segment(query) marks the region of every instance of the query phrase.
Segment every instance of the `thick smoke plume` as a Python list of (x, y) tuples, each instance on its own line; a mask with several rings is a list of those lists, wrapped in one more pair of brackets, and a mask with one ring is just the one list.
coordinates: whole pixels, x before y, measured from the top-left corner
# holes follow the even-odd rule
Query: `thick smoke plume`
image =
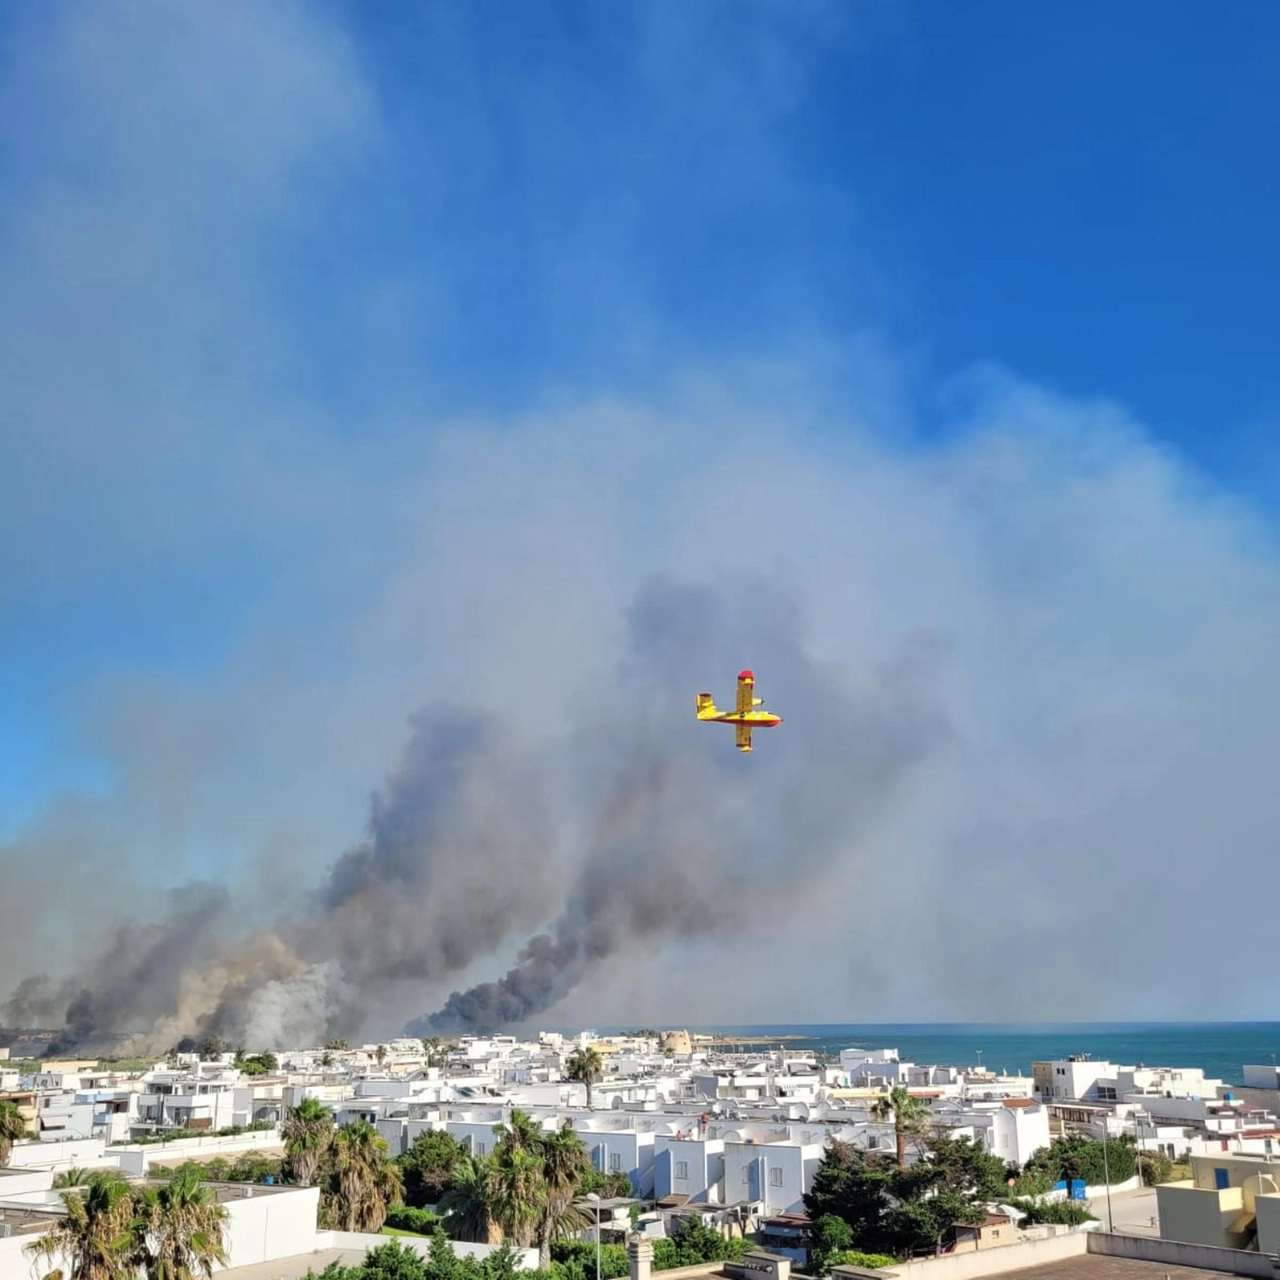
[[(449, 978), (555, 912), (554, 925), (525, 942), (518, 964), (503, 978), (451, 996), (442, 1011), (410, 1024), (409, 1031), (493, 1029), (540, 1014), (615, 960), (672, 940), (718, 935), (820, 890), (824, 869), (859, 854), (859, 838), (900, 793), (912, 768), (946, 737), (946, 723), (930, 683), (936, 655), (927, 645), (857, 685), (809, 660), (801, 643), (794, 600), (756, 586), (750, 594), (754, 622), (727, 594), (661, 583), (646, 588), (632, 612), (629, 646), (607, 698), (593, 701), (567, 743), (541, 745), (536, 768), (517, 754), (500, 725), (475, 715), (419, 714), (400, 767), (372, 801), (367, 840), (338, 857), (302, 914), (249, 937), (236, 937), (228, 895), (202, 885), (173, 893), (167, 920), (144, 928), (123, 928), (86, 975), (61, 984), (30, 977), (17, 985), (6, 1011), (9, 1022), (38, 1022), (55, 1009), (71, 1044), (110, 1034), (137, 1033), (136, 1047), (163, 1048), (188, 1035), (220, 1034), (235, 1043), (280, 1045), (354, 1033), (386, 994)], [(750, 624), (756, 641), (752, 656), (788, 718), (751, 759), (737, 756), (730, 731), (694, 722), (691, 695), (713, 679), (731, 692), (738, 638)], [(567, 898), (551, 896), (563, 865), (569, 866)]]
[(56, 983), (38, 975), (21, 980), (4, 1010), (9, 1025), (64, 1025), (69, 1044), (85, 1044), (110, 1034), (135, 1033), (138, 1050), (164, 1048), (187, 1035), (220, 1034), (238, 1043), (282, 1045), (355, 1030), (369, 1004), (397, 982), (445, 977), (498, 945), (511, 929), (536, 922), (549, 906), (536, 878), (526, 883), (524, 873), (544, 856), (551, 839), (537, 778), (505, 749), (497, 725), (480, 716), (437, 713), (416, 717), (401, 766), (371, 803), (368, 838), (338, 859), (302, 914), (249, 937), (237, 935), (227, 894), (203, 885), (174, 892), (165, 921), (150, 926), (122, 925), (105, 954), (95, 958), (83, 975)]
[(531, 938), (506, 976), (451, 995), (441, 1011), (409, 1024), (409, 1033), (488, 1031), (531, 1018), (553, 1007), (593, 971), (615, 959), (681, 939), (725, 934), (820, 891), (824, 870), (860, 855), (860, 839), (901, 792), (912, 768), (946, 737), (946, 722), (930, 679), (936, 655), (927, 644), (879, 672), (862, 688), (809, 660), (789, 619), (796, 606), (787, 597), (751, 592), (753, 608), (769, 610), (781, 622), (767, 644), (766, 682), (788, 710), (785, 728), (758, 735), (760, 754), (746, 761), (736, 757), (727, 730), (690, 724), (686, 700), (654, 691), (692, 690), (701, 672), (727, 682), (736, 668), (714, 660), (712, 637), (731, 637), (747, 621), (710, 593), (655, 588), (645, 594), (634, 613), (632, 650), (619, 681), (623, 704), (645, 709), (629, 726), (591, 726), (578, 744), (580, 776), (589, 778), (587, 846), (564, 910), (549, 931)]

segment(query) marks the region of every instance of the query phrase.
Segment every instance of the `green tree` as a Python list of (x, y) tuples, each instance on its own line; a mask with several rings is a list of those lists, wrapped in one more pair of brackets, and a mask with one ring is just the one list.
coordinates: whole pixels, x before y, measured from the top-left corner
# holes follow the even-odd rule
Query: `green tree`
[(1094, 1216), (1081, 1201), (1063, 1200), (1050, 1201), (1046, 1200), (1014, 1198), (1007, 1202), (1025, 1215), (1021, 1224), (1026, 1226), (1044, 1224), (1080, 1225), (1085, 1222), (1094, 1220)]
[(405, 1202), (410, 1205), (420, 1207), (438, 1203), (448, 1187), (455, 1168), (464, 1155), (462, 1145), (446, 1130), (424, 1130), (417, 1135), (407, 1151), (397, 1159), (403, 1175)]
[(245, 1057), (241, 1052), (237, 1054), (236, 1064), (243, 1073), (252, 1076), (268, 1074), (277, 1070), (279, 1065), (277, 1056), (271, 1052), (266, 1052)]
[(73, 1166), (55, 1175), (52, 1185), (53, 1189), (58, 1190), (86, 1186), (94, 1175), (95, 1171)]
[(1070, 1133), (1054, 1140), (1049, 1147), (1035, 1152), (1024, 1168), (1027, 1174), (1038, 1173), (1048, 1174), (1054, 1181), (1080, 1179), (1090, 1186), (1103, 1185), (1109, 1179), (1111, 1183), (1123, 1182), (1134, 1176), (1136, 1165), (1136, 1149), (1133, 1137), (1129, 1134), (1107, 1142), (1105, 1152), (1102, 1142)]
[(443, 1068), (447, 1065), (448, 1057), (448, 1051), (439, 1037), (423, 1037), (422, 1044), (426, 1058), (426, 1065), (430, 1068)]
[(198, 1172), (190, 1167), (180, 1170), (163, 1186), (145, 1190), (139, 1209), (139, 1225), (144, 1239), (143, 1262), (149, 1280), (193, 1280), (198, 1276), (210, 1280), (215, 1265), (227, 1265), (225, 1237), (228, 1214), (207, 1186), (202, 1185)]
[(335, 1130), (332, 1113), (316, 1099), (308, 1097), (287, 1112), (282, 1128), (282, 1136), (287, 1157), (295, 1180), (302, 1186), (311, 1186), (332, 1144)]
[(349, 1044), (347, 1040), (343, 1038), (333, 1038), (327, 1042), (325, 1047), (329, 1050), (334, 1051), (344, 1051), (349, 1049)]
[(927, 1102), (923, 1099), (912, 1097), (903, 1085), (895, 1085), (889, 1093), (874, 1100), (869, 1109), (873, 1119), (882, 1122), (892, 1119), (895, 1136), (897, 1162), (900, 1169), (906, 1169), (907, 1136), (920, 1133), (926, 1126), (929, 1110)]
[(481, 1264), (483, 1280), (514, 1280), (518, 1273), (522, 1276), (528, 1275), (521, 1268), (521, 1261), (510, 1245), (504, 1242), (499, 1248), (485, 1258)]
[(584, 1046), (574, 1051), (567, 1062), (567, 1075), (570, 1080), (586, 1084), (587, 1108), (592, 1108), (592, 1094), (594, 1083), (601, 1078), (603, 1067), (601, 1056), (597, 1050), (590, 1046)]
[(1000, 1158), (987, 1152), (984, 1144), (978, 1139), (963, 1136), (957, 1137), (942, 1132), (931, 1135), (926, 1145), (927, 1159), (923, 1166), (927, 1187), (944, 1187), (970, 1199), (989, 1200), (1007, 1194), (1009, 1169)]
[(451, 1242), (442, 1227), (438, 1226), (432, 1233), (430, 1252), (426, 1267), (427, 1280), (459, 1280), (460, 1266)]
[(426, 1267), (420, 1256), (413, 1250), (393, 1239), (387, 1243), (376, 1247), (368, 1252), (360, 1266), (360, 1280), (426, 1280)]
[(25, 1247), (25, 1253), (34, 1260), (51, 1264), (65, 1258), (67, 1268), (55, 1267), (45, 1273), (45, 1280), (132, 1280), (139, 1262), (140, 1250), (133, 1200), (129, 1185), (121, 1177), (98, 1173), (84, 1186), (63, 1191), (64, 1213), (44, 1235)]
[(614, 1170), (601, 1173), (590, 1165), (579, 1188), (581, 1194), (595, 1193), (602, 1198), (631, 1197), (634, 1191), (628, 1172)]
[(389, 1208), (383, 1229), (392, 1228), (426, 1236), (432, 1233), (439, 1221), (438, 1216), (428, 1209), (401, 1204)]
[(500, 1235), (490, 1211), (489, 1194), (489, 1160), (463, 1152), (454, 1167), (449, 1185), (439, 1201), (438, 1208), (443, 1216), (443, 1228), (455, 1239), (480, 1243), (497, 1243)]
[(329, 1212), (325, 1215), (337, 1223), (340, 1230), (368, 1232), (379, 1232), (384, 1222), (388, 1207), (399, 1200), (402, 1188), (399, 1168), (388, 1157), (388, 1144), (372, 1125), (363, 1120), (356, 1120), (339, 1127), (333, 1141)]
[(834, 1257), (852, 1249), (854, 1241), (852, 1227), (836, 1214), (826, 1214), (813, 1223), (809, 1265), (805, 1269), (808, 1274), (821, 1277), (830, 1275)]
[(387, 1056), (388, 1051), (386, 1045), (380, 1044), (376, 1047), (375, 1054), (376, 1060), (381, 1067)]
[[(731, 1240), (694, 1218), (679, 1218), (668, 1240), (655, 1242), (655, 1269), (669, 1269), (717, 1261), (740, 1260), (747, 1243), (741, 1239)], [(661, 1244), (669, 1248), (658, 1249)]]
[(219, 1059), (230, 1051), (230, 1047), (223, 1037), (216, 1035), (212, 1035), (203, 1039), (198, 1048), (198, 1053), (201, 1060), (211, 1061)]
[(892, 1201), (892, 1190), (898, 1173), (891, 1158), (884, 1153), (866, 1151), (852, 1144), (834, 1138), (829, 1140), (815, 1175), (811, 1190), (803, 1198), (810, 1220), (817, 1221), (827, 1214), (839, 1217), (851, 1227), (856, 1247), (878, 1251), (885, 1246), (884, 1220)]
[(535, 1153), (540, 1157), (543, 1186), (540, 1220), (538, 1226), (539, 1270), (549, 1269), (551, 1258), (550, 1251), (552, 1240), (581, 1231), (586, 1225), (586, 1217), (573, 1205), (584, 1177), (591, 1167), (585, 1147), (574, 1131), (570, 1122), (566, 1119), (555, 1133), (541, 1135)]
[(836, 1253), (848, 1250), (903, 1256), (936, 1251), (954, 1224), (982, 1221), (986, 1200), (1005, 1190), (1005, 1165), (972, 1139), (933, 1134), (924, 1139), (921, 1159), (905, 1169), (885, 1153), (863, 1151), (846, 1142), (830, 1141), (804, 1202), (812, 1221), (820, 1224), (830, 1214), (848, 1226), (848, 1235), (833, 1224), (823, 1224), (828, 1235), (825, 1250), (819, 1240), (819, 1251), (828, 1263)]
[(902, 1200), (891, 1208), (886, 1216), (887, 1250), (899, 1256), (910, 1256), (927, 1252), (939, 1253), (947, 1233), (957, 1224), (975, 1224), (982, 1221), (986, 1213), (986, 1207), (946, 1187), (940, 1187), (929, 1194)]
[[(595, 1280), (596, 1270), (596, 1247), (594, 1243), (580, 1240), (561, 1240), (552, 1243), (553, 1273), (561, 1280)], [(600, 1247), (600, 1268), (601, 1280), (618, 1280), (629, 1275), (629, 1262), (625, 1246), (613, 1244), (605, 1244)]]
[(0, 1101), (0, 1168), (8, 1166), (14, 1144), (28, 1136), (25, 1122), (17, 1105), (10, 1101)]
[(491, 1217), (501, 1231), (503, 1237), (525, 1248), (532, 1243), (545, 1211), (546, 1189), (542, 1174), (542, 1163), (536, 1154), (520, 1145), (499, 1145), (490, 1164), (487, 1191)]
[(1144, 1184), (1149, 1187), (1172, 1180), (1173, 1162), (1161, 1152), (1143, 1151), (1138, 1155), (1137, 1160)]

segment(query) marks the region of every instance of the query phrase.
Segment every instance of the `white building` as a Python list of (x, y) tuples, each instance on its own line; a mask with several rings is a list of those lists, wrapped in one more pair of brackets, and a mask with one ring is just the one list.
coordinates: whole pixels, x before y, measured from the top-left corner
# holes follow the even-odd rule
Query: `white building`
[(690, 1202), (725, 1204), (725, 1143), (719, 1139), (678, 1139), (673, 1135), (657, 1134), (654, 1141), (653, 1194), (657, 1200), (673, 1196), (687, 1196)]
[(650, 1120), (648, 1130), (638, 1130), (630, 1116), (611, 1124), (594, 1118), (574, 1122), (574, 1131), (588, 1151), (594, 1167), (602, 1173), (626, 1173), (630, 1179), (634, 1195), (647, 1196), (653, 1191), (654, 1179), (655, 1139), (654, 1122)]
[(810, 1188), (824, 1149), (822, 1144), (801, 1145), (783, 1142), (759, 1143), (748, 1142), (725, 1142), (724, 1153), (725, 1191), (727, 1203), (746, 1201), (762, 1204), (765, 1215), (804, 1212), (803, 1196)]

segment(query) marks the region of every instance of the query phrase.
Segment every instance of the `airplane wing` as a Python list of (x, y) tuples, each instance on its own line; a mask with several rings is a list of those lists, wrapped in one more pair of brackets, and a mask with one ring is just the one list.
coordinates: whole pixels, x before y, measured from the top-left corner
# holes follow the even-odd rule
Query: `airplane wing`
[(743, 714), (752, 710), (754, 702), (753, 694), (754, 686), (754, 680), (753, 673), (749, 670), (743, 670), (738, 677), (736, 710), (738, 714)]
[(736, 745), (740, 751), (751, 751), (752, 727), (750, 724), (742, 724), (740, 723), (736, 725)]

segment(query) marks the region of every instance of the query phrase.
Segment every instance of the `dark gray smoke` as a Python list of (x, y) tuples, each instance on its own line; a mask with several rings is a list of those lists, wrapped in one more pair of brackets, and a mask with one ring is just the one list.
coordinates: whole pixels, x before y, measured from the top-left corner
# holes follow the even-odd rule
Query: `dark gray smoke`
[[(557, 1003), (590, 974), (641, 946), (727, 933), (765, 907), (777, 911), (821, 889), (823, 872), (840, 860), (858, 858), (861, 838), (899, 795), (914, 766), (947, 737), (947, 724), (932, 686), (939, 653), (927, 643), (859, 681), (815, 663), (804, 650), (795, 600), (758, 583), (735, 583), (724, 592), (661, 582), (644, 589), (631, 613), (628, 648), (611, 688), (594, 691), (567, 743), (543, 743), (535, 762), (518, 755), (502, 725), (486, 716), (435, 712), (417, 715), (401, 764), (371, 803), (367, 839), (337, 859), (301, 913), (251, 935), (237, 934), (228, 895), (205, 886), (176, 891), (162, 923), (121, 929), (85, 976), (66, 984), (24, 979), (9, 1002), (10, 1022), (56, 1007), (69, 1042), (86, 1043), (112, 1033), (140, 1032), (138, 1047), (163, 1048), (187, 1035), (217, 1034), (252, 1047), (305, 1043), (360, 1030), (373, 1003), (459, 972), (555, 914), (550, 931), (532, 936), (505, 977), (453, 995), (438, 1013), (410, 1024), (409, 1031), (490, 1029), (525, 1020)], [(729, 727), (698, 724), (692, 715), (693, 693), (713, 685), (731, 700), (735, 673), (747, 660), (759, 666), (763, 689), (786, 714), (784, 727), (757, 733), (757, 755), (739, 756)]]
[[(644, 593), (633, 615), (631, 651), (618, 679), (622, 705), (635, 709), (625, 726), (588, 725), (580, 743), (579, 776), (591, 780), (582, 797), (590, 815), (588, 847), (565, 909), (548, 933), (532, 937), (506, 976), (453, 994), (439, 1012), (409, 1023), (408, 1033), (490, 1031), (527, 1020), (557, 1004), (593, 970), (620, 955), (669, 941), (724, 933), (820, 890), (823, 872), (838, 861), (858, 858), (861, 838), (896, 798), (914, 766), (946, 737), (948, 723), (932, 687), (938, 651), (925, 643), (859, 687), (809, 659), (799, 641), (794, 600), (754, 586), (744, 599), (775, 621), (764, 633), (728, 596), (661, 585)], [(693, 722), (690, 695), (712, 679), (727, 686), (738, 668), (722, 651), (750, 627), (760, 647), (755, 654), (763, 683), (786, 713), (784, 726), (756, 733), (758, 754), (743, 759), (733, 750), (732, 729)]]
[(539, 887), (549, 880), (529, 875), (553, 848), (537, 774), (513, 758), (496, 723), (482, 716), (441, 712), (416, 716), (401, 766), (371, 802), (368, 838), (338, 858), (301, 917), (279, 921), (273, 930), (237, 937), (226, 892), (199, 885), (172, 893), (167, 917), (158, 925), (122, 927), (81, 977), (54, 983), (39, 975), (20, 981), (5, 1009), (10, 1025), (63, 1024), (67, 1044), (88, 1044), (111, 1033), (141, 1033), (138, 1048), (164, 1048), (186, 1035), (220, 1034), (237, 1043), (276, 1045), (355, 1031), (369, 1002), (390, 982), (444, 977), (497, 947), (512, 928), (528, 927), (544, 916), (551, 902)]
[(189, 969), (209, 961), (226, 926), (231, 902), (225, 890), (211, 884), (195, 884), (169, 890), (167, 917), (158, 923), (119, 925), (106, 948), (83, 979), (72, 978), (54, 982), (46, 975), (34, 975), (20, 981), (5, 1006), (6, 1022), (13, 1027), (64, 1024), (66, 1044), (89, 1042), (102, 1033), (149, 1022), (156, 1010), (177, 1007), (183, 974)]

